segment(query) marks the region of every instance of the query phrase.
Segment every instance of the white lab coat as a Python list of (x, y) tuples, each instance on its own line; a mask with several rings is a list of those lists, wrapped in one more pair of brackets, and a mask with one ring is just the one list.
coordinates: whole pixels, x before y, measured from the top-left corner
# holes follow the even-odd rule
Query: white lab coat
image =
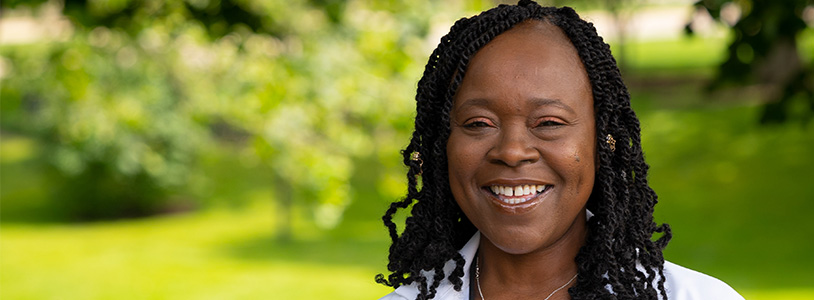
[[(697, 272), (669, 262), (664, 263), (665, 288), (669, 300), (696, 300), (703, 299), (726, 300), (741, 300), (745, 299), (727, 284), (711, 276)], [(463, 284), (461, 291), (456, 291), (450, 282), (445, 277), (437, 289), (435, 300), (469, 300), (470, 265), (476, 255), (480, 239), (480, 233), (476, 233), (459, 252), (466, 261), (463, 269), (465, 273), (462, 278)], [(416, 282), (412, 284), (399, 287), (393, 292), (381, 298), (380, 300), (414, 300), (419, 293)], [(450, 274), (454, 267), (454, 262), (450, 261), (444, 267), (445, 274)]]

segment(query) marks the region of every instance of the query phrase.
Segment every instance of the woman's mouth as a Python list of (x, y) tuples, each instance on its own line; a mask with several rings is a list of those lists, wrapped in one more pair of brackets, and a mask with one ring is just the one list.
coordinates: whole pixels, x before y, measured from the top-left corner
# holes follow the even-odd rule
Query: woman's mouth
[(518, 185), (514, 186), (492, 185), (490, 186), (484, 187), (493, 194), (502, 203), (510, 205), (521, 204), (531, 200), (550, 189), (551, 185)]

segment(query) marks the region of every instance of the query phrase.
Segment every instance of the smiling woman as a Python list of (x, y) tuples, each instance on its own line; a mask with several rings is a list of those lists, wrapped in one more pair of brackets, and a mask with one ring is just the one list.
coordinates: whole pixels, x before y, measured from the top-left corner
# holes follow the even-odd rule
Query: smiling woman
[[(585, 206), (594, 184), (595, 137), (593, 103), (589, 81), (575, 50), (563, 33), (552, 25), (538, 21), (525, 21), (497, 37), (481, 49), (472, 59), (462, 83), (453, 99), (450, 134), (447, 144), (449, 178), (452, 194), (464, 213), (486, 239), (480, 254), (486, 257), (491, 253), (526, 254), (541, 248), (553, 246), (578, 249), (585, 234)], [(496, 260), (485, 261), (484, 268), (497, 269), (489, 265)], [(572, 267), (567, 276), (577, 273), (572, 261)], [(491, 191), (492, 187), (505, 191), (499, 194)], [(535, 193), (525, 190), (535, 185)], [(564, 268), (552, 266), (544, 270)]]
[[(431, 55), (418, 87), (415, 131), (403, 155), (408, 171), (409, 190), (404, 200), (393, 203), (383, 218), (392, 238), (388, 268), (392, 274), (376, 276), (378, 282), (397, 288), (386, 299), (743, 299), (720, 280), (664, 261), (662, 250), (672, 236), (668, 225), (656, 226), (652, 216), (657, 197), (647, 182), (647, 167), (641, 151), (639, 121), (630, 106), (630, 98), (609, 48), (590, 23), (584, 21), (570, 8), (545, 8), (531, 1), (522, 1), (516, 6), (503, 5), (474, 17), (458, 20)], [(401, 236), (392, 220), (395, 211), (413, 206)]]

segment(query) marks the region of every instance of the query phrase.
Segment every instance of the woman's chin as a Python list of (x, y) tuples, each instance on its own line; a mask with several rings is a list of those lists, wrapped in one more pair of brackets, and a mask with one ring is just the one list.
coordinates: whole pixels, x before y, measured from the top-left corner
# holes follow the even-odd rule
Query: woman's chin
[(545, 247), (544, 238), (541, 237), (537, 238), (529, 238), (532, 236), (520, 234), (521, 235), (503, 235), (492, 237), (486, 237), (486, 242), (491, 243), (496, 248), (505, 253), (515, 255), (521, 255), (531, 253)]
[(491, 246), (505, 253), (515, 255), (521, 255), (550, 250), (557, 252), (569, 249), (577, 249), (583, 245), (585, 241), (586, 230), (584, 217), (578, 217), (569, 227), (563, 228), (546, 223), (541, 223), (507, 226), (493, 226), (486, 228), (481, 232), (482, 238), (482, 243), (491, 244)]

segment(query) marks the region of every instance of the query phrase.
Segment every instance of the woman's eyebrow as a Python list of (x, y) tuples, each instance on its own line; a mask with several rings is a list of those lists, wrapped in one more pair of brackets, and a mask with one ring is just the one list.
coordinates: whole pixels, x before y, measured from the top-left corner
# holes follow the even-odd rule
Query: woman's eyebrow
[(465, 108), (471, 106), (484, 107), (489, 106), (490, 100), (485, 98), (471, 98), (473, 99), (468, 99), (464, 100), (458, 108), (460, 109)]
[[(552, 106), (560, 108), (572, 114), (576, 113), (573, 108), (572, 108), (560, 100), (559, 99), (541, 98), (532, 98), (530, 100), (532, 105), (536, 107), (543, 106)], [(492, 100), (485, 98), (473, 98), (464, 100), (461, 104), (457, 109), (463, 109), (469, 107), (488, 107)]]
[(559, 99), (539, 98), (535, 98), (531, 99), (531, 101), (534, 106), (553, 106), (558, 107), (569, 112), (569, 113), (576, 114), (576, 112), (569, 106), (560, 100)]

